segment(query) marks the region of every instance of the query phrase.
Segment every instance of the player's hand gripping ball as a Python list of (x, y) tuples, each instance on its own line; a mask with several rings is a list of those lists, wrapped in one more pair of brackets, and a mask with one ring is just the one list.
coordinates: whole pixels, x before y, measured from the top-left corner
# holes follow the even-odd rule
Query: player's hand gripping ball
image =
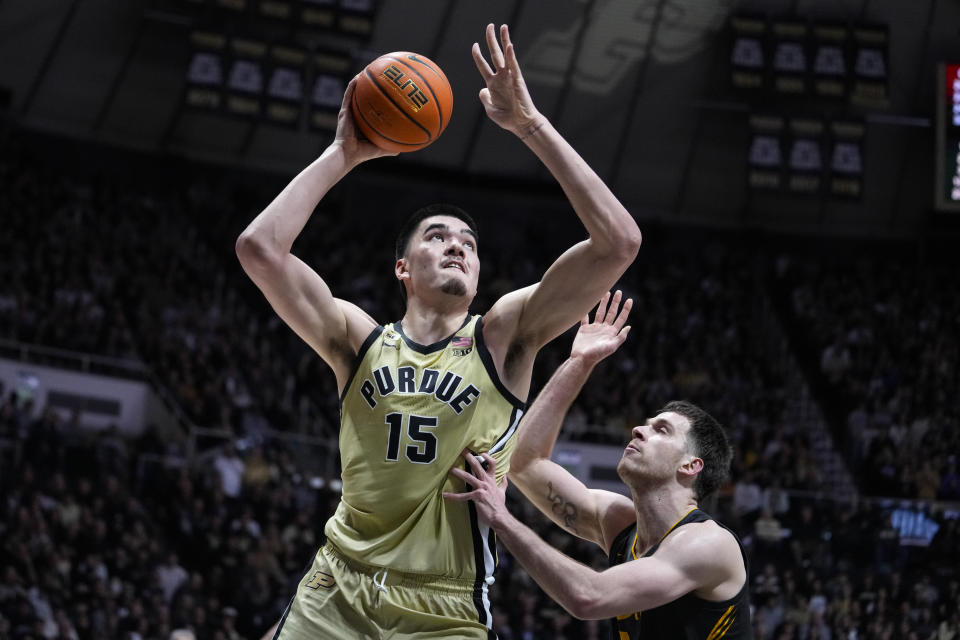
[(410, 152), (425, 147), (437, 139), (450, 121), (453, 103), (452, 89), (443, 71), (431, 60), (421, 55), (408, 52), (394, 52), (380, 56), (365, 67), (356, 84), (351, 105), (354, 121), (365, 137), (378, 147), (388, 152)]

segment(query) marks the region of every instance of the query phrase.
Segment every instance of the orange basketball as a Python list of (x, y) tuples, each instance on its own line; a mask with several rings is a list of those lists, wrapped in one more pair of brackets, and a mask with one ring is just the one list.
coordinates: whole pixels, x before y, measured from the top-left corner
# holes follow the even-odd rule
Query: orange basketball
[(437, 139), (449, 123), (453, 104), (452, 89), (443, 71), (431, 60), (421, 55), (408, 52), (393, 52), (381, 56), (368, 64), (356, 83), (351, 105), (354, 120), (364, 136), (381, 149), (392, 152), (407, 152), (423, 148)]

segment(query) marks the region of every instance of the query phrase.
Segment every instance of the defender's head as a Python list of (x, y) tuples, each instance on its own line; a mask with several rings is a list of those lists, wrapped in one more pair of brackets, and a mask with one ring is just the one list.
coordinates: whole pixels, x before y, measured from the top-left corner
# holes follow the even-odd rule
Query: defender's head
[(633, 427), (631, 440), (618, 465), (618, 471), (627, 484), (634, 477), (669, 483), (673, 477), (691, 488), (698, 502), (712, 493), (724, 483), (729, 475), (732, 458), (732, 450), (723, 427), (706, 411), (687, 401), (673, 401), (666, 405), (644, 424)]

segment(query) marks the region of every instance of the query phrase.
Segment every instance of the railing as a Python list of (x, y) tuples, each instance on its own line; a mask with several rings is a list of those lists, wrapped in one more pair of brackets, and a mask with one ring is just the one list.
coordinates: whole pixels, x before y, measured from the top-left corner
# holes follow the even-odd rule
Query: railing
[(78, 371), (115, 376), (138, 380), (146, 380), (149, 376), (149, 369), (141, 360), (132, 358), (121, 358), (105, 356), (20, 342), (7, 339), (0, 339), (0, 356), (40, 365), (48, 365), (59, 368), (65, 368)]

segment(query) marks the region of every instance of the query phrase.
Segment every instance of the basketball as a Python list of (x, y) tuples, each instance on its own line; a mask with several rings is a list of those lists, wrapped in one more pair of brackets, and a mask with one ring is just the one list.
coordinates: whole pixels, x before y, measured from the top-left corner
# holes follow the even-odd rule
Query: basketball
[(381, 149), (391, 152), (408, 152), (423, 148), (435, 141), (445, 129), (450, 120), (453, 103), (452, 89), (445, 75), (438, 65), (424, 56), (408, 52), (394, 52), (380, 56), (367, 65), (356, 83), (351, 105), (354, 120), (365, 137)]

